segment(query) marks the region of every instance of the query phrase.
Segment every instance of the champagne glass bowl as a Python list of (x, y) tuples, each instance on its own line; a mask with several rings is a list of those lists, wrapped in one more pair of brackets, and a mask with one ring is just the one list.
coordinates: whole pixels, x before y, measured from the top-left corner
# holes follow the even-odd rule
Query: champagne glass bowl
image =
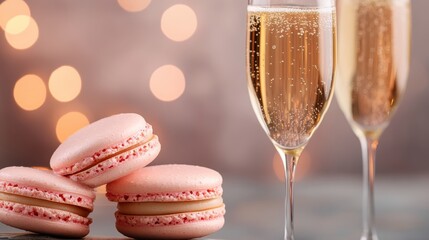
[(336, 95), (339, 104), (353, 130), (360, 140), (363, 158), (363, 232), (361, 240), (377, 240), (374, 221), (375, 216), (374, 195), (375, 161), (375, 155), (380, 136), (389, 123), (404, 92), (408, 76), (410, 56), (410, 0), (338, 0), (339, 48), (339, 73), (336, 85)]
[(289, 0), (250, 0), (248, 7), (247, 38), (247, 59), (248, 89), (253, 108), (262, 127), (272, 142), (282, 158), (286, 177), (285, 190), (285, 240), (293, 240), (293, 186), (295, 170), (301, 153), (323, 118), (332, 98), (336, 63), (336, 20), (335, 3), (330, 0), (311, 0), (307, 1)]

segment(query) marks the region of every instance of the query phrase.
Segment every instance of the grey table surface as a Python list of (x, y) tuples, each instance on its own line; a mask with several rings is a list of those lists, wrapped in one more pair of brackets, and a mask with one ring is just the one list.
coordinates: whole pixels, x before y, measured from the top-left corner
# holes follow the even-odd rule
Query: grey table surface
[[(296, 183), (295, 192), (295, 234), (296, 240), (359, 240), (361, 231), (361, 179), (357, 177), (343, 176), (334, 177), (309, 177)], [(273, 181), (265, 182), (248, 179), (242, 179), (224, 178), (224, 199), (227, 211), (225, 225), (222, 230), (209, 236), (205, 239), (232, 239), (236, 240), (269, 239), (282, 239), (283, 231), (283, 183)], [(410, 176), (408, 177), (378, 177), (376, 185), (376, 217), (377, 229), (380, 240), (429, 240), (429, 176)], [(84, 239), (127, 239), (115, 230), (113, 214), (116, 208), (115, 203), (108, 202), (101, 192), (97, 197), (94, 211), (91, 215), (93, 221), (90, 234)], [(48, 236), (34, 235), (0, 224), (0, 239), (55, 239)]]

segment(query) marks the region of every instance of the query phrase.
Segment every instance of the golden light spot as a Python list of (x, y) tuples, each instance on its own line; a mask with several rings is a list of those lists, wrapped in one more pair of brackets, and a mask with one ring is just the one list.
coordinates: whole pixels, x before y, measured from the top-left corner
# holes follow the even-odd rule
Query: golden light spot
[(89, 120), (88, 119), (83, 113), (77, 112), (71, 112), (64, 114), (58, 121), (56, 127), (56, 133), (57, 137), (60, 142), (64, 142), (67, 138), (78, 130), (85, 126), (89, 124)]
[(107, 192), (106, 189), (106, 185), (102, 185), (100, 186), (95, 189), (96, 191), (96, 193), (100, 193), (105, 194)]
[[(38, 26), (36, 22), (32, 17), (23, 15), (18, 15), (9, 20), (6, 25), (5, 30), (5, 36), (7, 41), (13, 48), (21, 50), (26, 49), (34, 45), (37, 40), (39, 36), (39, 31)], [(28, 26), (25, 25), (28, 20)]]
[(0, 27), (4, 30), (5, 30), (7, 22), (16, 16), (21, 15), (31, 16), (30, 8), (29, 7), (24, 1), (20, 0), (6, 0), (0, 4)]
[(148, 7), (148, 6), (151, 2), (151, 0), (117, 0), (118, 4), (125, 10), (129, 12), (138, 12), (143, 10)]
[(31, 17), (27, 15), (17, 15), (9, 20), (6, 25), (5, 30), (8, 33), (14, 35), (21, 33), (26, 30), (30, 23), (31, 19)]
[(162, 101), (171, 101), (175, 100), (180, 97), (183, 93), (185, 89), (185, 78), (183, 73), (180, 69), (175, 66), (171, 65), (164, 65), (155, 70), (152, 75), (150, 79), (150, 89), (153, 94), (157, 98)]
[(35, 110), (41, 107), (44, 103), (46, 99), (46, 92), (47, 92), (45, 84), (41, 78), (36, 75), (30, 74), (24, 76), (18, 80), (15, 84), (13, 92), (14, 99), (18, 106), (25, 110), (30, 111)]
[(49, 88), (50, 92), (55, 99), (61, 102), (67, 102), (71, 101), (77, 97), (80, 93), (81, 89), (81, 78), (78, 71), (74, 68), (70, 66), (62, 66), (53, 71), (49, 79)]
[(170, 39), (174, 41), (182, 41), (186, 40), (192, 36), (195, 32), (197, 27), (197, 17), (193, 9), (186, 5), (181, 4), (177, 4), (169, 8), (163, 13), (161, 21), (161, 28), (163, 33)]
[(272, 161), (273, 167), (273, 169), (276, 176), (278, 180), (279, 180), (282, 182), (286, 181), (285, 180), (284, 168), (282, 160), (279, 154), (276, 152), (273, 158), (273, 163)]
[[(311, 165), (309, 155), (307, 152), (303, 151), (301, 154), (299, 161), (296, 167), (295, 178), (295, 180), (299, 180), (303, 178), (308, 175), (311, 170), (310, 167)], [(285, 176), (283, 163), (281, 158), (277, 151), (276, 153), (275, 151), (275, 155), (274, 155), (272, 164), (274, 172), (278, 180), (282, 182), (286, 181), (285, 180)]]
[(32, 166), (32, 168), (45, 171), (50, 171), (52, 170), (48, 167), (42, 166)]

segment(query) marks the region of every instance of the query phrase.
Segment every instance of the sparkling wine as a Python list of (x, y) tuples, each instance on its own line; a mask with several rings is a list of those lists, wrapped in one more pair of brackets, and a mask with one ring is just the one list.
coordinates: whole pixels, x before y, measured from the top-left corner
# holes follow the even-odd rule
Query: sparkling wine
[(320, 122), (327, 109), (332, 95), (333, 81), (336, 61), (335, 10), (331, 8), (314, 9), (310, 8), (288, 8), (262, 7), (248, 6), (247, 56), (248, 78), (248, 84), (252, 105), (264, 130), (275, 144), (285, 150), (293, 150), (303, 147), (307, 142)]
[(366, 134), (379, 134), (387, 125), (405, 88), (409, 69), (410, 47), (410, 9), (409, 2), (404, 0), (340, 0), (339, 15), (339, 72), (336, 93), (339, 103), (348, 120), (356, 131), (362, 131)]

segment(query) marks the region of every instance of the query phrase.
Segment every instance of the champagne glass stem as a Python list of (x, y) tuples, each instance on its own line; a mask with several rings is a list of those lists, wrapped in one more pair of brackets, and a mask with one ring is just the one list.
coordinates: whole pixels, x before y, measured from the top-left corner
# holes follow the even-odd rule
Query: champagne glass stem
[(282, 159), (283, 164), (285, 173), (285, 221), (284, 240), (294, 240), (294, 226), (293, 222), (294, 212), (294, 199), (293, 192), (294, 178), (296, 167), (301, 151), (301, 150), (290, 153), (287, 151), (277, 148), (278, 151)]
[(362, 136), (359, 138), (361, 144), (363, 160), (363, 229), (364, 231), (361, 240), (378, 240), (378, 238), (375, 229), (375, 218), (374, 195), (374, 189), (375, 167), (375, 159), (376, 151), (378, 144), (378, 138), (367, 136)]

